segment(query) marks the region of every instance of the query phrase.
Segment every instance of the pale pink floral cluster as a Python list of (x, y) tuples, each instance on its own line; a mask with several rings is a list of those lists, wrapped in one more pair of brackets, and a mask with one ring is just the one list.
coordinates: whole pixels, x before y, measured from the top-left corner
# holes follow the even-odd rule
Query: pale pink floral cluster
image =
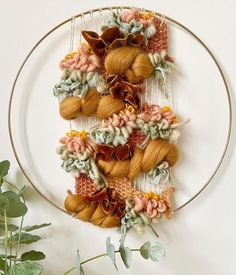
[(78, 153), (82, 154), (88, 149), (91, 154), (94, 154), (95, 150), (95, 145), (91, 140), (87, 138), (87, 139), (80, 137), (74, 136), (72, 137), (63, 137), (59, 140), (61, 144), (67, 145), (66, 146), (67, 150), (72, 153)]
[(161, 108), (159, 105), (157, 105), (145, 103), (142, 108), (142, 109), (141, 113), (136, 116), (146, 122), (154, 121), (152, 122), (158, 122), (162, 119), (166, 119), (169, 123), (172, 123), (176, 118), (176, 117), (172, 110), (168, 107)]
[(73, 53), (72, 56), (64, 59), (59, 63), (60, 68), (63, 69), (68, 68), (66, 69), (74, 70), (78, 70), (82, 72), (87, 73), (99, 70), (102, 66), (102, 63), (100, 58), (93, 54), (91, 50), (87, 44), (81, 44), (77, 53)]
[[(153, 23), (153, 16), (146, 16), (138, 9), (132, 9), (130, 10), (123, 10), (120, 15), (121, 20), (126, 23), (130, 23), (131, 20), (135, 20), (140, 23), (143, 24), (144, 27), (146, 27), (152, 23)], [(146, 14), (148, 14), (147, 12)]]
[(137, 127), (136, 123), (135, 125), (136, 115), (132, 113), (128, 110), (125, 110), (123, 114), (113, 114), (110, 118), (102, 120), (102, 127), (105, 127), (110, 125), (114, 127), (120, 127), (120, 128), (124, 126), (128, 126), (132, 128), (136, 128)]
[(135, 198), (134, 196), (134, 202), (135, 204), (133, 210), (134, 208), (134, 212), (138, 214), (138, 213), (143, 212), (147, 214), (151, 219), (158, 218), (160, 218), (162, 213), (164, 213), (167, 209), (167, 208), (164, 202), (161, 201), (154, 198), (149, 198), (136, 196)]

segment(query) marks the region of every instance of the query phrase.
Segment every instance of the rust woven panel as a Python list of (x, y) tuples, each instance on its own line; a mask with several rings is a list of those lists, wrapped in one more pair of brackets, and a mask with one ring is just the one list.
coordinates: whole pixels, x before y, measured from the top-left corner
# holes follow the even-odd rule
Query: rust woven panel
[(136, 189), (135, 189), (130, 181), (126, 178), (111, 178), (107, 177), (106, 180), (108, 184), (109, 187), (114, 189), (115, 190), (117, 195), (120, 199), (124, 199), (124, 200), (128, 199), (132, 199), (135, 195), (139, 195), (141, 193)]
[(80, 176), (75, 178), (75, 188), (76, 194), (80, 195), (85, 197), (90, 196), (96, 192), (97, 190), (90, 177), (89, 177), (85, 174), (81, 173)]
[(167, 53), (168, 51), (168, 28), (166, 23), (162, 22), (159, 18), (155, 18), (154, 21), (155, 25), (157, 30), (155, 35), (148, 40), (148, 42), (147, 46), (143, 47), (144, 50), (151, 53), (161, 52), (162, 50), (166, 50)]

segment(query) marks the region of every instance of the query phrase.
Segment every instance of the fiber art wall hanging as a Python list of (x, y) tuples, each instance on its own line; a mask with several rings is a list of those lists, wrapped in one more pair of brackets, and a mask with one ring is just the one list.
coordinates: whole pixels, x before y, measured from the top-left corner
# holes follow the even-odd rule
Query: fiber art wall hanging
[[(222, 162), (228, 147), (231, 128), (231, 110), (229, 90), (220, 66), (208, 48), (197, 36), (184, 26), (172, 19), (151, 11), (134, 8), (120, 8), (115, 7), (89, 11), (62, 22), (43, 37), (29, 53), (21, 67), (13, 85), (9, 109), (9, 124), (10, 136), (16, 158), (26, 177), (45, 199), (61, 210), (79, 219), (103, 228), (117, 227), (124, 234), (132, 228), (139, 232), (148, 227), (154, 229), (155, 223), (172, 218), (175, 211), (185, 206), (201, 193), (213, 178)], [(217, 69), (226, 92), (224, 96), (225, 108), (225, 127), (222, 146), (214, 166), (203, 180), (201, 187), (176, 208), (173, 202), (181, 183), (176, 187), (175, 170), (181, 160), (181, 155), (188, 155), (189, 151), (180, 150), (187, 141), (181, 132), (187, 133), (196, 120), (193, 115), (180, 116), (174, 107), (175, 84), (173, 76), (179, 73), (183, 60), (176, 60), (171, 52), (175, 45), (168, 30), (169, 23), (176, 24), (197, 40), (210, 55)], [(48, 89), (39, 95), (39, 89), (29, 95), (24, 91), (34, 89), (33, 71), (31, 76), (32, 82), (24, 90), (21, 95), (15, 92), (22, 73), (37, 49), (45, 39), (67, 23), (71, 26), (66, 28), (67, 38), (60, 50), (60, 55), (51, 49), (57, 44), (57, 39), (48, 53), (44, 48), (45, 60), (53, 60), (48, 68), (56, 69), (48, 83)], [(50, 115), (37, 112), (36, 104), (41, 104), (47, 109), (47, 100), (53, 107), (52, 121)], [(50, 175), (50, 171), (61, 165), (62, 169), (58, 173), (70, 174), (66, 181), (61, 182), (60, 176), (53, 182), (54, 171)], [(64, 133), (56, 126), (55, 117), (59, 118), (64, 127)], [(37, 150), (34, 142), (38, 129), (43, 129), (37, 133), (43, 141), (37, 144)], [(41, 69), (36, 72), (39, 80), (44, 66), (37, 62)], [(51, 176), (44, 179), (45, 171)], [(91, 20), (91, 24), (85, 24), (85, 20)], [(57, 154), (51, 153), (57, 146)], [(55, 59), (60, 64), (57, 70)], [(26, 107), (21, 109), (22, 100)], [(19, 131), (21, 139), (16, 138)], [(29, 121), (33, 116), (34, 124)], [(69, 51), (64, 47), (69, 44)], [(49, 99), (50, 88), (52, 91)]]
[[(76, 51), (68, 53), (60, 62), (61, 78), (52, 91), (59, 101), (59, 112), (63, 119), (70, 120), (79, 118), (84, 119), (92, 116), (96, 118), (96, 124), (87, 129), (81, 129), (78, 122), (78, 129), (72, 129), (63, 137), (59, 139), (60, 145), (57, 150), (62, 162), (62, 168), (73, 175), (75, 182), (75, 191), (68, 190), (68, 194), (65, 203), (66, 210), (77, 218), (105, 228), (114, 227), (119, 227), (121, 232), (125, 232), (133, 227), (140, 231), (145, 227), (163, 217), (170, 219), (173, 213), (172, 196), (175, 189), (171, 176), (171, 170), (178, 160), (179, 152), (177, 145), (177, 141), (180, 134), (179, 129), (182, 123), (169, 105), (161, 106), (145, 100), (145, 95), (150, 93), (147, 80), (151, 80), (156, 93), (161, 93), (167, 102), (169, 98), (167, 83), (167, 79), (176, 63), (168, 52), (168, 33), (167, 24), (151, 12), (142, 11), (138, 9), (131, 9), (112, 14), (111, 18), (106, 25), (101, 26), (101, 32), (97, 33), (90, 30), (82, 30), (83, 40)], [(136, 181), (141, 176), (140, 183)]]

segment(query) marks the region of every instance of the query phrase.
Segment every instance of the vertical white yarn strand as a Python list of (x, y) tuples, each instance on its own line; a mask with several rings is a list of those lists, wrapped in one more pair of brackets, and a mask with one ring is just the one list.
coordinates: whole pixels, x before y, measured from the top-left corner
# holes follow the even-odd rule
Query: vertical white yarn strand
[[(74, 42), (75, 26), (75, 17), (72, 17), (70, 21), (70, 39), (69, 48), (69, 52), (72, 53), (74, 48)], [(70, 131), (73, 129), (72, 120), (69, 120), (69, 123)]]
[(69, 51), (72, 52), (73, 52), (74, 46), (75, 29), (75, 17), (72, 17), (70, 22), (71, 22), (70, 37), (70, 46)]
[(163, 14), (161, 14), (161, 18), (160, 16), (161, 22), (160, 26), (162, 26), (165, 20), (165, 15)]
[(100, 7), (99, 12), (99, 23), (101, 27), (103, 24), (103, 11)]
[[(82, 40), (82, 36), (81, 33), (84, 29), (85, 30), (84, 18), (84, 14), (82, 13), (80, 18), (80, 22), (79, 26), (80, 34), (78, 44), (81, 44)], [(78, 116), (77, 117), (75, 121), (76, 123), (76, 130), (79, 131), (79, 127), (81, 124), (82, 120), (80, 115)]]

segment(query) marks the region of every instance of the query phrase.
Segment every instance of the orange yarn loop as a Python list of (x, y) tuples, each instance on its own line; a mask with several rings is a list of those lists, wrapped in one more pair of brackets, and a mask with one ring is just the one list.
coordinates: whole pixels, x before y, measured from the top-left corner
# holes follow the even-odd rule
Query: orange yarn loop
[(125, 102), (122, 100), (117, 98), (113, 98), (111, 95), (107, 95), (103, 97), (102, 97), (97, 106), (97, 114), (96, 112), (97, 117), (101, 119), (105, 118), (109, 118), (111, 116), (115, 113), (118, 113), (125, 108)]
[(121, 76), (125, 75), (128, 81), (133, 84), (136, 84), (151, 76), (154, 69), (151, 63), (147, 54), (143, 52), (137, 47), (129, 46), (125, 46), (111, 51), (107, 56), (104, 63), (105, 69), (108, 76), (113, 74)]
[(120, 218), (123, 214), (125, 204), (124, 201), (118, 201), (110, 197), (109, 192), (113, 192), (105, 188), (97, 193), (96, 193), (89, 197), (85, 197), (78, 195), (73, 195), (69, 190), (64, 204), (66, 209), (69, 213), (74, 214), (76, 218), (85, 221), (90, 222), (98, 226), (106, 228), (117, 227), (120, 225)]
[(76, 118), (80, 113), (84, 113), (82, 114), (86, 116), (91, 116), (96, 113), (97, 106), (100, 100), (101, 100), (101, 96), (100, 95), (95, 88), (91, 88), (82, 99), (78, 97), (74, 96), (71, 96), (64, 99), (60, 104), (60, 114), (64, 119), (68, 120)]

